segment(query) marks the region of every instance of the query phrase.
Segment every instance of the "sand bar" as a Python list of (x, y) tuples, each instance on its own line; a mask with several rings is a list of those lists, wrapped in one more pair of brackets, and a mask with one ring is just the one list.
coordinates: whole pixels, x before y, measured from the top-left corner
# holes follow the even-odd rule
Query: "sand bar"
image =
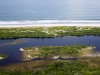
[(87, 26), (100, 27), (100, 24), (36, 24), (32, 25), (0, 25), (0, 28), (11, 28), (24, 27), (33, 27), (44, 26), (48, 27), (57, 26)]

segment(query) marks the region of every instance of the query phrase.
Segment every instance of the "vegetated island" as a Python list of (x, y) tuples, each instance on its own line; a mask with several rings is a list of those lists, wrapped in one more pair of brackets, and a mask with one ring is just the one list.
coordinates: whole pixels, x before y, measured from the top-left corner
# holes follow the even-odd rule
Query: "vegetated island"
[(68, 58), (72, 58), (76, 57), (76, 58), (80, 57), (84, 57), (88, 56), (89, 57), (94, 57), (98, 55), (95, 55), (91, 54), (92, 50), (96, 47), (92, 46), (78, 45), (72, 45), (70, 46), (51, 46), (37, 47), (30, 47), (20, 48), (20, 51), (24, 52), (23, 53), (23, 58), (26, 59), (24, 58), (29, 59), (33, 59), (38, 58), (43, 59), (41, 58), (52, 59), (57, 59), (61, 58), (65, 59)]
[(38, 27), (34, 27), (24, 28), (26, 27), (20, 28), (0, 28), (0, 39), (9, 39), (24, 38), (41, 38), (50, 37), (48, 38), (52, 37), (51, 38), (55, 37), (64, 36), (77, 36), (92, 35), (98, 35), (99, 37), (100, 33), (100, 28), (98, 27), (89, 27), (87, 26), (83, 27), (79, 26), (81, 27), (77, 26), (60, 26), (56, 27), (58, 26), (54, 27), (53, 26), (51, 27), (40, 27), (36, 26)]
[(8, 55), (3, 54), (0, 54), (0, 60), (2, 60), (8, 57), (6, 56)]

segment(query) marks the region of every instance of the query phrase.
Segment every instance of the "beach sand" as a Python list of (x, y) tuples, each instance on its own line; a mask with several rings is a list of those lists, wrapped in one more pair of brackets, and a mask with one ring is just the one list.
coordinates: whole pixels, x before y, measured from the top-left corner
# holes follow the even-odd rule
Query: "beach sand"
[(87, 26), (96, 27), (100, 27), (100, 24), (37, 24), (33, 25), (0, 25), (0, 28), (11, 28), (24, 27), (41, 27), (39, 26), (43, 27), (47, 27), (58, 26), (84, 26), (82, 27)]

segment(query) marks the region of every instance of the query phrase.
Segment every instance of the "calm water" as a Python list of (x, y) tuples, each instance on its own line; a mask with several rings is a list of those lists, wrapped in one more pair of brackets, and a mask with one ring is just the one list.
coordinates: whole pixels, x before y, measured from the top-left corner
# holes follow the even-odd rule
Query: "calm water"
[(59, 23), (63, 24), (68, 23), (100, 23), (100, 0), (0, 0), (0, 24), (41, 24), (41, 23), (45, 24), (50, 23), (50, 24), (54, 23), (54, 24), (58, 23), (59, 25)]
[[(1, 53), (8, 55), (8, 58), (5, 59), (0, 61), (0, 65), (4, 65), (20, 62), (21, 60), (22, 54), (19, 50), (20, 48), (30, 46), (54, 46), (69, 45), (80, 44), (92, 46), (94, 46), (97, 48), (95, 50), (98, 52), (100, 52), (100, 36), (90, 36), (78, 37), (74, 36), (70, 36), (68, 37), (64, 37), (50, 38), (43, 38), (45, 39), (38, 38), (40, 39), (32, 38), (24, 38), (22, 39), (28, 42), (26, 42), (13, 45), (9, 44), (5, 45), (0, 45), (0, 53), (3, 54)], [(0, 44), (2, 44), (14, 41), (15, 40), (0, 40)]]

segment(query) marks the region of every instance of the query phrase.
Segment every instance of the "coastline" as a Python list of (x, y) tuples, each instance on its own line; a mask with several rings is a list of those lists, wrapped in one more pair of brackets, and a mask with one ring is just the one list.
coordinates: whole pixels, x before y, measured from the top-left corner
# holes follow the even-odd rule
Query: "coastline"
[(87, 26), (94, 27), (100, 27), (100, 24), (40, 24), (28, 25), (29, 24), (25, 25), (19, 25), (15, 24), (17, 25), (13, 24), (11, 25), (0, 25), (0, 28), (12, 28), (25, 27), (47, 27), (60, 26), (78, 26), (87, 27), (85, 26), (89, 27)]

